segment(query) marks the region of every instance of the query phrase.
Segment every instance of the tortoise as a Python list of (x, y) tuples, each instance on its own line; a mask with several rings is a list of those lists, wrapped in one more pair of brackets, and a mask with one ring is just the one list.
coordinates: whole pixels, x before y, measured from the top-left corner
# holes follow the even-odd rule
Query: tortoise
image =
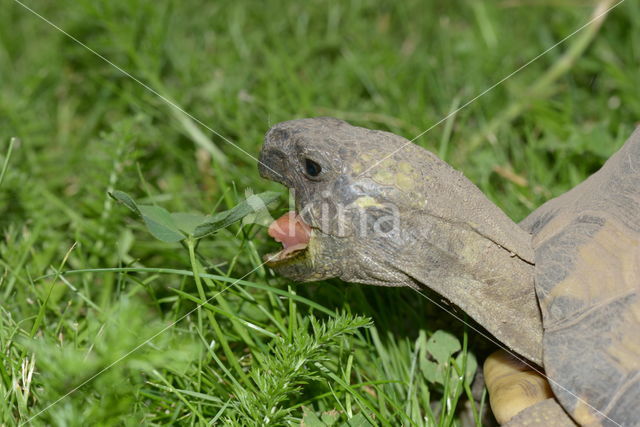
[[(267, 265), (280, 274), (297, 281), (306, 282), (338, 277), (344, 281), (385, 286), (406, 286), (418, 289), (430, 288), (463, 310), (524, 362), (500, 352), (487, 359), (484, 369), (492, 408), (499, 422), (514, 425), (640, 425), (640, 129), (592, 176), (568, 192), (544, 204), (517, 225), (489, 200), (473, 183), (434, 154), (393, 133), (353, 126), (339, 119), (324, 117), (285, 121), (268, 130), (260, 155), (259, 170), (261, 177), (281, 183), (294, 193), (296, 209), (274, 222), (268, 232), (285, 246), (279, 253), (265, 255)], [(537, 366), (543, 368), (550, 382), (535, 380)], [(500, 394), (505, 384), (520, 397)], [(526, 404), (518, 404), (517, 399), (531, 395), (538, 396)], [(507, 411), (498, 403), (507, 400)]]

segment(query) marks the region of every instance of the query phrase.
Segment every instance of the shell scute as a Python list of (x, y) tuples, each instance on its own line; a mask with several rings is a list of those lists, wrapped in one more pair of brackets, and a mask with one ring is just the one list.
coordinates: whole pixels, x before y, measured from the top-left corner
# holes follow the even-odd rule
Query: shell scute
[(578, 423), (600, 425), (638, 425), (640, 419), (640, 287), (640, 128), (617, 153), (613, 155), (599, 171), (567, 193), (548, 202), (520, 224), (533, 234), (536, 267), (535, 285), (544, 324), (543, 351), (544, 365), (557, 399)]

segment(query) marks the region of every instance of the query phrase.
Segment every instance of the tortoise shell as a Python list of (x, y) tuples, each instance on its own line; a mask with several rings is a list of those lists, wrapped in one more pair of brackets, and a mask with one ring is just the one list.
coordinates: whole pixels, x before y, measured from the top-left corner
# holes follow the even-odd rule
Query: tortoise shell
[(524, 220), (521, 225), (532, 234), (535, 251), (535, 285), (543, 320), (543, 357), (545, 369), (555, 395), (563, 407), (578, 423), (588, 425), (640, 425), (640, 129), (639, 127), (621, 149), (609, 159), (599, 171), (567, 193), (546, 203)]

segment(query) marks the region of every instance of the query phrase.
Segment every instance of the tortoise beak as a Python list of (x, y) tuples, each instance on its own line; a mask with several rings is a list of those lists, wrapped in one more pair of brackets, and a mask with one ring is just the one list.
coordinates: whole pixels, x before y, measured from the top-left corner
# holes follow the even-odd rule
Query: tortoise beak
[(283, 152), (277, 149), (271, 149), (267, 147), (265, 142), (265, 145), (261, 151), (259, 158), (259, 162), (258, 167), (260, 176), (266, 179), (277, 182), (289, 187), (290, 185), (283, 172), (285, 168), (286, 161), (286, 157)]
[(287, 174), (289, 155), (287, 154), (288, 142), (290, 135), (288, 131), (279, 128), (278, 124), (267, 132), (265, 136), (263, 145), (260, 154), (258, 167), (260, 176), (266, 179), (280, 183), (289, 188), (292, 186), (292, 182), (286, 178)]

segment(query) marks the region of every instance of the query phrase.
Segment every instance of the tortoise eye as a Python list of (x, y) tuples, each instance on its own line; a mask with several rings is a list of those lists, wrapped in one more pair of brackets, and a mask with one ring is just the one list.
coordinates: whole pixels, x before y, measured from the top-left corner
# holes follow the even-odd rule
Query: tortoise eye
[(320, 165), (314, 161), (307, 158), (306, 160), (305, 158), (305, 169), (307, 174), (312, 177), (316, 177), (321, 173), (322, 169)]

